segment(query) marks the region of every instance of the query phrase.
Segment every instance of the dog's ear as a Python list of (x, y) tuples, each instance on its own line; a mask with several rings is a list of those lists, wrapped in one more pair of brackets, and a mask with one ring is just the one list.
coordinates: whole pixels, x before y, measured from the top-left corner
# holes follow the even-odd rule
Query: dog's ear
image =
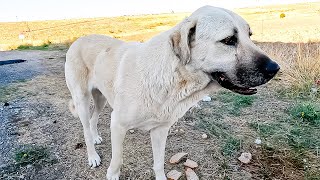
[(180, 59), (183, 64), (186, 64), (190, 62), (191, 58), (191, 53), (190, 55), (191, 49), (191, 44), (195, 39), (196, 28), (196, 24), (197, 22), (195, 20), (193, 21), (186, 19), (185, 20), (182, 25), (181, 25), (179, 30), (175, 31), (171, 36), (171, 42), (173, 50), (176, 56)]

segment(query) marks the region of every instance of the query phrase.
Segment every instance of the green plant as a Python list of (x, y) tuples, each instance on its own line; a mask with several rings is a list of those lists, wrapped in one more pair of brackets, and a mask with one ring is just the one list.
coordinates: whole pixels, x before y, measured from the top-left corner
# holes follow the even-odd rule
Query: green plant
[(234, 137), (230, 136), (229, 136), (225, 142), (222, 148), (222, 154), (226, 156), (230, 156), (234, 154), (235, 152), (240, 150), (240, 140)]
[(29, 146), (31, 147), (26, 147), (22, 149), (17, 150), (15, 154), (15, 158), (14, 158), (17, 164), (19, 164), (23, 166), (25, 165), (32, 164), (45, 160), (49, 158), (49, 153), (47, 149), (47, 148), (39, 146)]
[(230, 128), (227, 125), (220, 120), (214, 119), (204, 119), (206, 118), (199, 120), (197, 124), (198, 127), (205, 130), (208, 134), (213, 135), (218, 137), (222, 137), (224, 138), (228, 136), (228, 132), (226, 131)]
[(234, 104), (234, 106), (238, 106), (247, 107), (252, 105), (254, 100), (255, 96), (249, 96), (239, 95), (235, 95)]
[(319, 129), (313, 127), (309, 125), (299, 124), (297, 124), (292, 127), (287, 135), (288, 141), (288, 145), (292, 147), (296, 152), (300, 152), (302, 153), (306, 151), (310, 151), (315, 153), (313, 154), (317, 154), (318, 149), (320, 146), (320, 136)]
[(300, 119), (304, 121), (313, 125), (320, 125), (320, 111), (319, 106), (314, 103), (310, 102), (305, 102), (301, 103), (298, 103), (289, 109), (289, 113), (293, 116), (292, 117)]
[(42, 45), (38, 46), (34, 46), (30, 44), (21, 45), (16, 48), (19, 50), (48, 50), (49, 46), (50, 46), (51, 42), (46, 42), (48, 43), (43, 43)]
[(256, 97), (254, 96), (247, 96), (241, 95), (228, 91), (221, 91), (214, 96), (220, 101), (224, 103), (225, 103), (225, 109), (228, 109), (229, 113), (230, 113), (236, 116), (240, 115), (242, 107), (243, 108), (248, 107), (252, 105)]
[(256, 130), (261, 137), (269, 137), (283, 132), (281, 131), (282, 125), (279, 123), (262, 123), (252, 122), (254, 123), (249, 123), (249, 127), (250, 127)]

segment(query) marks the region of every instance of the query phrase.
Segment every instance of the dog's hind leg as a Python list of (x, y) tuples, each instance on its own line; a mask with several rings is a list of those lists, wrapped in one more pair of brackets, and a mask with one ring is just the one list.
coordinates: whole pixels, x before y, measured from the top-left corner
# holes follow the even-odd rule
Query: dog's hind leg
[(95, 144), (99, 144), (102, 142), (102, 138), (99, 136), (97, 128), (98, 121), (99, 115), (102, 110), (104, 107), (106, 103), (106, 99), (98, 89), (92, 89), (92, 95), (94, 104), (94, 108), (92, 116), (90, 120), (90, 128), (93, 140)]
[(153, 168), (156, 176), (156, 180), (165, 180), (167, 179), (164, 172), (164, 163), (165, 151), (166, 141), (168, 133), (170, 126), (160, 126), (162, 127), (157, 127), (153, 129), (150, 131), (152, 146), (153, 154), (154, 164)]
[(87, 149), (88, 158), (88, 162), (90, 166), (95, 167), (100, 165), (101, 160), (95, 149), (92, 134), (90, 130), (90, 125), (89, 121), (90, 117), (90, 105), (91, 91), (88, 87), (88, 70), (82, 62), (81, 60), (77, 59), (77, 56), (71, 56), (67, 54), (65, 66), (65, 74), (67, 86), (70, 91), (75, 111), (79, 117), (83, 127), (84, 137)]
[(85, 142), (86, 143), (88, 156), (89, 166), (94, 167), (95, 167), (99, 166), (101, 161), (100, 158), (95, 149), (94, 144), (93, 138), (90, 129), (90, 122), (89, 124), (90, 114), (89, 108), (90, 102), (90, 97), (89, 92), (84, 94), (77, 93), (78, 96), (74, 98), (73, 96), (73, 98), (77, 111), (83, 127)]

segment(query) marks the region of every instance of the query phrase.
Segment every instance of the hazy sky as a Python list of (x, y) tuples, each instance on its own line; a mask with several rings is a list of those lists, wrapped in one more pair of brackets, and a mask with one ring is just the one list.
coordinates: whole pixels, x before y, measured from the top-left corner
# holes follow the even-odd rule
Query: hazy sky
[(95, 17), (114, 16), (125, 15), (142, 14), (174, 12), (190, 12), (206, 4), (228, 8), (230, 9), (240, 7), (256, 6), (270, 4), (276, 4), (283, 3), (281, 4), (316, 1), (318, 0), (1, 0), (0, 7), (0, 21), (25, 21), (36, 20), (59, 19), (79, 18), (88, 17)]

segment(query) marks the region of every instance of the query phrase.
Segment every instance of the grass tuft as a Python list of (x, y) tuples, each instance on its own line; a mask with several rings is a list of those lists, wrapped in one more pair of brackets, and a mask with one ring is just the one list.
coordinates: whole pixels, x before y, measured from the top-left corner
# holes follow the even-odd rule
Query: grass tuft
[(277, 60), (281, 67), (281, 71), (277, 77), (281, 79), (279, 85), (279, 91), (282, 95), (297, 96), (304, 97), (309, 96), (316, 97), (320, 98), (320, 48), (319, 44), (315, 43), (305, 43), (289, 44), (281, 43), (265, 44), (261, 43), (260, 45), (272, 58)]
[(289, 113), (290, 113), (292, 117), (300, 119), (305, 122), (309, 123), (312, 125), (320, 125), (320, 111), (319, 106), (314, 103), (310, 102), (305, 102), (303, 103), (299, 103), (290, 108)]
[(43, 45), (38, 46), (34, 46), (30, 44), (21, 45), (16, 48), (19, 50), (48, 50), (51, 43), (52, 42), (49, 42), (45, 43), (41, 44)]
[(49, 157), (49, 153), (47, 149), (47, 148), (39, 146), (30, 146), (16, 151), (15, 156), (15, 158), (14, 158), (17, 164), (24, 166), (25, 165), (38, 163), (42, 161), (46, 161)]
[(234, 153), (239, 151), (240, 149), (240, 144), (241, 146), (240, 140), (234, 137), (230, 136), (229, 136), (225, 142), (222, 148), (222, 154), (225, 156), (230, 156), (234, 154)]
[(216, 96), (217, 99), (221, 102), (225, 103), (225, 108), (228, 109), (229, 113), (234, 114), (232, 115), (239, 116), (241, 113), (241, 109), (243, 108), (250, 107), (253, 103), (256, 97), (254, 96), (247, 96), (238, 94), (228, 91), (220, 91)]

